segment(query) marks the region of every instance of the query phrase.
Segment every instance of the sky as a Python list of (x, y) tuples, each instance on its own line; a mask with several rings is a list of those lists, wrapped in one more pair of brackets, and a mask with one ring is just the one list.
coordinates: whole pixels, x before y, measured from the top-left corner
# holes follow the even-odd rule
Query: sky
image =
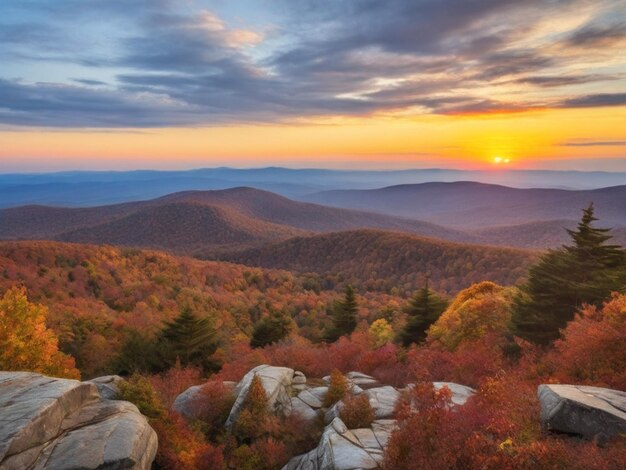
[(622, 0), (259, 0), (1, 0), (0, 5), (0, 172), (81, 169), (186, 168), (218, 166), (255, 167), (270, 165), (337, 168), (530, 168), (626, 171), (626, 2)]

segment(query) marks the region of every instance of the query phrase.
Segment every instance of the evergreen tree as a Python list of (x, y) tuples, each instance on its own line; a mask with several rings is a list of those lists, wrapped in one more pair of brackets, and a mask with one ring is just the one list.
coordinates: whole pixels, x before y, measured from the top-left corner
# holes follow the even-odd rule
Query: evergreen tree
[(280, 341), (288, 335), (291, 325), (291, 320), (287, 316), (280, 312), (271, 312), (270, 315), (259, 320), (254, 327), (250, 344), (253, 348), (261, 347)]
[(399, 339), (404, 346), (408, 346), (412, 343), (419, 343), (426, 338), (426, 332), (431, 325), (436, 322), (447, 307), (447, 302), (428, 287), (428, 279), (423, 287), (415, 292), (410, 300), (406, 310), (408, 316), (406, 325), (400, 334)]
[(212, 322), (208, 317), (201, 318), (194, 314), (190, 307), (182, 310), (180, 314), (175, 320), (167, 322), (160, 336), (160, 351), (167, 366), (172, 366), (178, 358), (183, 366), (193, 365), (201, 367), (206, 371), (214, 367), (209, 357), (216, 351), (215, 332)]
[(344, 299), (342, 302), (337, 303), (332, 314), (332, 325), (325, 333), (325, 340), (329, 342), (334, 342), (342, 336), (349, 335), (355, 330), (357, 324), (358, 310), (358, 305), (353, 287), (349, 285), (346, 287)]
[(521, 288), (514, 305), (513, 323), (516, 334), (527, 340), (543, 344), (547, 344), (559, 337), (559, 329), (564, 328), (569, 321), (573, 319), (576, 311), (584, 303), (598, 306), (609, 297), (611, 292), (623, 290), (626, 284), (626, 252), (619, 246), (605, 243), (612, 238), (608, 233), (611, 229), (597, 228), (592, 225), (595, 220), (593, 203), (584, 209), (582, 218), (575, 230), (567, 230), (574, 244), (555, 250), (551, 250), (546, 254), (530, 269), (528, 281)]

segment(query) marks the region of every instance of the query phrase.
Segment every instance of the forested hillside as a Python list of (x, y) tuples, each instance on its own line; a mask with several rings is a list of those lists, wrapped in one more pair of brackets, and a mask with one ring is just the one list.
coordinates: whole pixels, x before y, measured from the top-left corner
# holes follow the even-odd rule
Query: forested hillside
[(331, 284), (346, 282), (361, 286), (365, 289), (400, 292), (411, 291), (422, 285), (428, 276), (434, 288), (443, 292), (452, 293), (481, 280), (488, 279), (506, 285), (512, 285), (522, 277), (535, 257), (533, 252), (523, 250), (459, 244), (398, 233), (369, 230), (359, 230), (296, 238), (264, 247), (219, 255), (223, 259), (248, 265), (292, 270), (299, 273), (314, 272), (322, 276)]
[(334, 208), (294, 201), (275, 194), (250, 188), (236, 188), (222, 191), (194, 191), (173, 194), (154, 200), (88, 208), (63, 208), (39, 206), (27, 206), (0, 210), (0, 239), (43, 239), (96, 244), (104, 243), (122, 246), (163, 249), (179, 253), (192, 254), (198, 251), (204, 252), (236, 246), (243, 247), (255, 246), (313, 232), (325, 232), (361, 228), (375, 228), (402, 231), (453, 240), (475, 240), (472, 235), (424, 222), (372, 213)]
[[(202, 261), (149, 251), (51, 242), (1, 242), (0, 247), (0, 292), (18, 284), (26, 287), (31, 300), (45, 304), (50, 310), (48, 324), (58, 333), (62, 349), (76, 357), (78, 366), (87, 376), (110, 370), (130, 334), (137, 331), (151, 339), (163, 327), (164, 322), (178, 316), (182, 307), (189, 307), (202, 316), (211, 318), (221, 346), (227, 349), (233, 338), (251, 336), (254, 323), (269, 312), (277, 311), (293, 319), (301, 336), (317, 339), (326, 319), (326, 310), (340, 294), (332, 290), (322, 291), (320, 282), (313, 277), (299, 278), (287, 272), (262, 270), (220, 262)], [(363, 319), (373, 319), (394, 298), (380, 293), (369, 293), (362, 296), (360, 313)]]

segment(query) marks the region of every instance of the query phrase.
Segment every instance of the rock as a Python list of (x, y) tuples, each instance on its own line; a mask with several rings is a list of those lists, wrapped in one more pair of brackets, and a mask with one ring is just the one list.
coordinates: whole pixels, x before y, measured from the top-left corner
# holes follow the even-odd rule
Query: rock
[(328, 387), (323, 386), (321, 387), (317, 387), (311, 388), (307, 390), (310, 394), (314, 395), (322, 403), (325, 397), (328, 392)]
[(543, 384), (538, 387), (538, 396), (541, 406), (541, 422), (547, 429), (562, 432), (579, 435), (589, 439), (596, 439), (602, 442), (620, 434), (626, 433), (626, 392), (590, 386), (566, 385), (549, 385)]
[(444, 387), (449, 388), (452, 393), (451, 400), (453, 404), (458, 405), (464, 405), (469, 397), (473, 396), (476, 392), (475, 390), (467, 386), (454, 383), (450, 382), (433, 382), (434, 388), (438, 390)]
[(324, 470), (328, 469), (339, 470), (373, 469), (380, 468), (383, 458), (384, 447), (395, 424), (393, 420), (374, 421), (371, 428), (348, 430), (344, 423), (339, 418), (335, 418), (325, 429), (317, 448), (303, 455), (297, 456), (290, 460), (283, 470)]
[(198, 413), (197, 400), (200, 395), (203, 385), (198, 385), (190, 387), (177, 396), (172, 406), (172, 410), (178, 413), (188, 419), (193, 419), (198, 417)]
[(380, 382), (374, 378), (368, 375), (364, 374), (360, 372), (353, 371), (349, 372), (345, 375), (350, 382), (364, 390), (365, 390), (381, 386)]
[(119, 393), (119, 384), (125, 380), (123, 378), (117, 375), (110, 375), (108, 376), (104, 376), (92, 379), (86, 382), (95, 384), (102, 399), (115, 399)]
[(323, 401), (323, 395), (321, 399), (317, 394), (312, 393), (310, 390), (304, 390), (298, 394), (298, 398), (308, 405), (308, 406), (312, 408), (317, 409), (321, 408), (323, 404), (322, 399)]
[[(30, 468), (35, 469), (75, 470), (105, 468), (149, 469), (157, 452), (157, 437), (145, 418), (134, 405), (128, 402), (104, 399), (99, 395), (97, 383), (47, 377), (39, 374), (24, 372), (0, 372), (0, 468), (7, 470)], [(103, 379), (104, 385), (111, 382)]]
[(401, 395), (400, 392), (393, 387), (388, 386), (369, 389), (364, 392), (368, 396), (370, 404), (374, 411), (376, 419), (384, 419), (393, 418), (396, 404)]
[(297, 385), (301, 385), (306, 383), (306, 377), (302, 372), (298, 371), (297, 370), (294, 374), (292, 381), (292, 384)]
[(291, 397), (291, 413), (299, 415), (303, 419), (308, 422), (312, 422), (316, 420), (317, 416), (317, 410), (311, 407), (303, 401), (298, 397)]
[(292, 404), (290, 395), (294, 370), (286, 367), (275, 367), (267, 365), (260, 365), (248, 372), (238, 384), (235, 389), (236, 399), (226, 422), (226, 428), (229, 429), (234, 425), (241, 409), (247, 396), (250, 385), (254, 376), (257, 375), (260, 379), (265, 390), (268, 400), (268, 406), (277, 414), (286, 415), (290, 413)]

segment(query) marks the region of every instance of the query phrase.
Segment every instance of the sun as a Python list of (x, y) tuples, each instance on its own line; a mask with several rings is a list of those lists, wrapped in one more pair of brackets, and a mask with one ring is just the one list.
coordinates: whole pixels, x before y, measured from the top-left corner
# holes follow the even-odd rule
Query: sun
[(510, 160), (511, 159), (500, 156), (497, 156), (493, 157), (493, 163), (496, 164), (506, 164), (510, 163)]

